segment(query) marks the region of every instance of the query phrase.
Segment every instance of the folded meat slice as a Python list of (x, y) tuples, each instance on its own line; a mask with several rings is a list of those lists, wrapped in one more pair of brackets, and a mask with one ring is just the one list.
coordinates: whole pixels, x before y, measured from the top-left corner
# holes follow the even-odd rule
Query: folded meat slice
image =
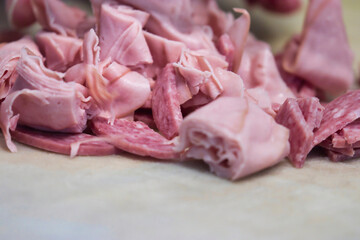
[(34, 23), (36, 19), (35, 18), (34, 13), (32, 10), (31, 4), (31, 0), (6, 0), (6, 10), (8, 21), (11, 25), (12, 26), (16, 28), (23, 28), (28, 26)]
[(77, 38), (59, 35), (55, 33), (42, 32), (36, 35), (36, 40), (39, 45), (41, 51), (43, 52), (46, 59), (46, 66), (50, 69), (55, 71), (64, 72), (70, 67), (82, 61), (82, 55), (83, 51), (82, 49), (83, 41)]
[(143, 25), (147, 21), (148, 14), (137, 10), (129, 9), (128, 7), (106, 3), (103, 3), (101, 7), (99, 30), (99, 35), (100, 41), (99, 45), (101, 49), (100, 56), (102, 61), (109, 57), (120, 64), (127, 66), (134, 66), (145, 63), (149, 64), (153, 63), (153, 60), (142, 30)]
[(76, 133), (80, 133), (85, 129), (87, 120), (86, 111), (89, 99), (85, 99), (86, 90), (83, 86), (75, 83), (66, 83), (62, 81), (63, 74), (49, 70), (43, 64), (41, 58), (32, 54), (27, 48), (21, 49), (21, 56), (16, 69), (19, 75), (10, 93), (3, 102), (0, 109), (0, 125), (6, 140), (7, 145), (11, 151), (17, 151), (11, 140), (9, 129), (15, 129), (17, 123), (38, 129), (50, 131)]
[(20, 126), (18, 126), (15, 130), (11, 132), (12, 138), (18, 142), (34, 147), (48, 151), (63, 154), (68, 155), (72, 154), (80, 156), (102, 156), (115, 154), (117, 152), (116, 148), (112, 145), (106, 142), (102, 139), (98, 137), (91, 135), (83, 133), (76, 134), (62, 133), (51, 133)]
[(342, 14), (341, 0), (312, 0), (309, 5), (303, 30), (300, 36), (295, 36), (285, 48), (283, 62), (283, 66), (286, 71), (303, 78), (307, 81), (319, 88), (333, 94), (337, 94), (348, 89), (352, 85), (354, 78), (352, 68), (353, 58), (353, 54), (350, 48), (347, 37)]
[(244, 97), (221, 97), (190, 114), (184, 120), (180, 128), (180, 140), (176, 150), (182, 153), (185, 157), (199, 159), (203, 159), (218, 176), (230, 179), (235, 180), (279, 163), (289, 152), (289, 145), (288, 141), (289, 133), (288, 129), (276, 123), (272, 117), (259, 108), (256, 104)]
[(177, 79), (176, 81), (177, 76), (175, 72), (175, 69), (172, 64), (168, 64), (164, 69), (156, 81), (153, 92), (152, 101), (152, 111), (155, 123), (161, 134), (167, 138), (167, 139), (171, 139), (178, 135), (180, 126), (183, 118), (180, 106), (179, 96), (176, 85)]
[(255, 39), (254, 37), (250, 36), (247, 42), (242, 58), (240, 67), (237, 73), (243, 78), (246, 89), (257, 88), (261, 88), (265, 90), (268, 94), (272, 102), (270, 103), (280, 105), (288, 98), (294, 98), (295, 96), (287, 86), (281, 77), (276, 64), (275, 59), (271, 51), (270, 46), (266, 43)]
[(324, 109), (319, 102), (318, 98), (300, 98), (298, 99), (288, 98), (280, 108), (275, 118), (276, 122), (286, 127), (290, 130), (289, 143), (290, 141), (290, 151), (289, 158), (292, 163), (295, 167), (299, 168), (303, 167), (306, 158), (308, 154), (313, 147), (312, 143), (314, 138), (314, 129), (319, 127), (322, 117)]
[(77, 27), (86, 17), (86, 13), (82, 10), (78, 8), (69, 6), (59, 0), (31, 0), (32, 9), (35, 15), (36, 19), (42, 27), (46, 30), (53, 31), (61, 35), (68, 36), (76, 37), (76, 31)]
[(5, 44), (0, 49), (0, 100), (6, 97), (14, 83), (18, 75), (16, 71), (16, 67), (20, 56), (21, 48), (25, 47), (29, 49), (34, 53), (41, 56), (37, 46), (29, 37), (25, 37), (20, 40)]
[(127, 152), (142, 156), (150, 156), (159, 159), (166, 159), (170, 160), (176, 158), (176, 154), (174, 150), (174, 143), (168, 140), (147, 126), (145, 123), (141, 122), (130, 121), (125, 119), (116, 119), (113, 124), (110, 124), (106, 118), (97, 117), (92, 119), (90, 125), (92, 130), (96, 135), (104, 137), (112, 144), (116, 147)]

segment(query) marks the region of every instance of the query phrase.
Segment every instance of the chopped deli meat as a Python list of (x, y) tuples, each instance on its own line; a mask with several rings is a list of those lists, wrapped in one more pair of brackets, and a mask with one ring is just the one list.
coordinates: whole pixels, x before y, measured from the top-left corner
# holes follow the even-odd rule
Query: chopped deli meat
[(25, 48), (21, 50), (21, 56), (16, 69), (19, 75), (10, 93), (3, 102), (0, 109), (0, 125), (6, 140), (7, 145), (11, 151), (16, 151), (16, 147), (11, 141), (9, 129), (15, 129), (17, 122), (21, 124), (39, 129), (58, 132), (81, 133), (86, 127), (87, 116), (86, 111), (88, 99), (84, 95), (86, 90), (83, 86), (76, 83), (66, 83), (62, 81), (62, 74), (47, 69), (39, 56), (32, 55), (29, 50)]
[(324, 109), (319, 102), (318, 98), (303, 98), (298, 99), (288, 98), (280, 108), (275, 118), (276, 122), (286, 127), (290, 130), (290, 135), (289, 139), (290, 145), (290, 151), (289, 158), (292, 163), (295, 167), (299, 168), (303, 167), (306, 158), (313, 146), (314, 132), (313, 134), (314, 129), (319, 127), (323, 112)]
[(318, 88), (333, 94), (337, 94), (350, 88), (354, 80), (352, 67), (353, 59), (353, 54), (350, 48), (346, 34), (342, 16), (341, 0), (312, 0), (309, 4), (303, 30), (300, 36), (295, 36), (287, 45), (283, 53), (283, 67), (286, 71), (302, 78), (309, 82)]
[(18, 75), (16, 69), (20, 56), (21, 48), (25, 47), (34, 53), (40, 56), (41, 55), (35, 43), (29, 38), (26, 37), (16, 41), (6, 44), (0, 48), (0, 100), (5, 98), (8, 94), (16, 79)]
[(297, 10), (301, 7), (301, 4), (302, 0), (248, 0), (246, 1), (250, 4), (254, 4), (257, 3), (259, 4), (266, 9), (268, 9), (268, 10), (280, 13), (291, 13)]
[(175, 70), (172, 64), (168, 64), (163, 70), (157, 80), (155, 84), (152, 97), (152, 112), (156, 125), (159, 130), (166, 138), (171, 139), (178, 135), (180, 126), (183, 119), (180, 106), (179, 97), (177, 90), (176, 81), (177, 83)]
[(60, 133), (52, 133), (46, 132), (24, 127), (18, 126), (15, 130), (11, 132), (12, 138), (17, 141), (21, 143), (52, 152), (68, 155), (72, 154), (80, 156), (102, 156), (115, 154), (117, 151), (115, 147), (102, 139), (98, 137), (83, 133), (76, 134)]
[(168, 140), (150, 128), (142, 122), (131, 121), (124, 119), (116, 119), (113, 125), (110, 124), (107, 119), (98, 117), (91, 120), (91, 128), (94, 133), (99, 136), (106, 137), (108, 142), (112, 143), (116, 147), (127, 152), (142, 156), (150, 156), (159, 159), (172, 159), (176, 158), (176, 154), (174, 150), (174, 143)]
[(286, 128), (276, 123), (272, 117), (264, 112), (255, 104), (244, 97), (220, 97), (220, 98), (197, 110), (186, 117), (180, 127), (180, 141), (177, 150), (187, 157), (198, 159), (203, 159), (218, 176), (234, 180), (274, 165), (280, 162), (289, 152), (289, 146), (288, 142), (289, 132)]
[[(242, 14), (236, 20), (231, 13), (223, 12), (214, 0), (91, 0), (93, 15), (88, 17), (84, 10), (69, 6), (60, 0), (7, 0), (6, 5), (9, 21), (16, 28), (24, 28), (37, 21), (43, 29), (35, 34), (35, 43), (28, 37), (8, 43), (4, 42), (19, 38), (23, 33), (5, 36), (0, 32), (0, 126), (8, 149), (14, 153), (17, 149), (11, 139), (45, 150), (68, 155), (102, 155), (115, 154), (120, 150), (139, 155), (168, 160), (203, 159), (214, 173), (222, 177), (235, 180), (274, 165), (288, 156), (295, 167), (302, 167), (309, 152), (315, 145), (325, 148), (332, 161), (339, 161), (360, 156), (360, 125), (359, 90), (348, 93), (329, 103), (320, 103), (315, 96), (347, 90), (352, 82), (352, 54), (349, 48), (342, 20), (340, 0), (310, 0), (303, 32), (294, 38), (275, 59), (268, 44), (257, 39), (249, 32), (251, 20), (248, 10), (235, 8), (234, 12)], [(300, 6), (300, 0), (247, 0), (277, 12), (292, 12)]]

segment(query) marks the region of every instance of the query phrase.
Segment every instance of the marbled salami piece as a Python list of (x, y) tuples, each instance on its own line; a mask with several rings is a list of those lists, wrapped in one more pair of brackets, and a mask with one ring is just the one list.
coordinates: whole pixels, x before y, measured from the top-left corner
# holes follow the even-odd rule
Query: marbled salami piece
[(48, 151), (67, 155), (71, 155), (72, 146), (79, 144), (78, 152), (74, 155), (85, 156), (102, 156), (115, 154), (117, 150), (114, 146), (95, 136), (83, 133), (77, 134), (57, 133), (53, 133), (42, 131), (37, 130), (25, 127), (18, 126), (15, 131), (11, 132), (13, 139), (21, 143), (35, 147), (41, 149)]
[(337, 98), (326, 105), (324, 112), (323, 118), (321, 122), (320, 127), (315, 131), (313, 144), (314, 146), (320, 143), (337, 131), (342, 129), (350, 123), (354, 121), (360, 117), (360, 90), (354, 90), (356, 91), (351, 91)]
[(355, 149), (353, 156), (348, 156), (334, 151), (328, 150), (327, 153), (328, 156), (331, 161), (335, 162), (339, 162), (348, 160), (360, 157), (360, 149)]
[(107, 137), (112, 144), (116, 147), (127, 152), (142, 156), (149, 156), (160, 159), (174, 159), (176, 156), (174, 149), (174, 144), (147, 126), (145, 123), (141, 122), (130, 121), (125, 119), (116, 119), (113, 125), (108, 124), (108, 119), (97, 117), (92, 119), (90, 125), (93, 132), (97, 135)]
[(316, 98), (295, 99), (289, 98), (284, 103), (279, 110), (275, 118), (276, 121), (286, 127), (290, 130), (290, 135), (289, 139), (290, 145), (290, 151), (289, 158), (294, 166), (299, 168), (303, 167), (306, 158), (313, 146), (312, 143), (314, 138), (314, 134), (313, 132), (314, 128), (318, 126), (320, 121), (321, 121), (322, 115), (324, 109), (319, 102), (320, 101)]
[(179, 99), (177, 90), (176, 85), (176, 75), (175, 70), (172, 64), (168, 64), (163, 70), (156, 82), (153, 92), (152, 101), (152, 110), (155, 123), (161, 134), (163, 134), (166, 138), (171, 139), (179, 134), (179, 128), (183, 118), (181, 111)]

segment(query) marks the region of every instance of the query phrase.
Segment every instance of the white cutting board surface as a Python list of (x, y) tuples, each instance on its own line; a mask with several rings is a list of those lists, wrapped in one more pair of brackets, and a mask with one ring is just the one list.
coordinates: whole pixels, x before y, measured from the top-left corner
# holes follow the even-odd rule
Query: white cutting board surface
[[(97, 157), (78, 157), (71, 159), (67, 157), (38, 150), (17, 144), (19, 152), (13, 155), (5, 149), (4, 142), (0, 137), (0, 239), (182, 239), (356, 239), (360, 239), (360, 161), (356, 160), (340, 163), (331, 163), (317, 153), (313, 153), (303, 169), (295, 169), (286, 161), (274, 167), (234, 183), (216, 177), (209, 172), (207, 166), (201, 162), (175, 163), (164, 163), (125, 154), (119, 156)], [(289, 17), (276, 17), (257, 10), (252, 14), (257, 17), (253, 22), (266, 28), (270, 26), (272, 30), (262, 30), (257, 34), (270, 40), (277, 51), (289, 35), (300, 30), (302, 21), (302, 13)], [(346, 16), (346, 23), (352, 46), (356, 52), (357, 66), (360, 55), (360, 16), (356, 16), (360, 10), (360, 1), (352, 0), (344, 0)], [(271, 27), (269, 17), (278, 27)]]

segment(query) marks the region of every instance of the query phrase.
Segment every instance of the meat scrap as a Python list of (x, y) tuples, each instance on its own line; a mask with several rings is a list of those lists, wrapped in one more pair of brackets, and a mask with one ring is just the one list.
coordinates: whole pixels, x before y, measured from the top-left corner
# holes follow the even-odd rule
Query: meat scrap
[(100, 138), (95, 136), (83, 133), (76, 134), (62, 133), (51, 133), (20, 126), (18, 126), (15, 130), (11, 132), (13, 139), (21, 143), (41, 149), (48, 151), (62, 154), (69, 155), (74, 152), (75, 155), (82, 156), (102, 156), (115, 154), (117, 152), (116, 148), (112, 145), (106, 142)]
[(275, 118), (276, 122), (286, 127), (290, 130), (289, 143), (290, 141), (290, 151), (289, 158), (292, 163), (295, 167), (299, 168), (303, 167), (306, 158), (308, 154), (313, 147), (314, 129), (319, 127), (322, 117), (324, 109), (319, 102), (318, 98), (303, 98), (298, 99), (288, 98), (280, 108)]
[(150, 156), (159, 159), (175, 159), (177, 155), (174, 150), (174, 143), (168, 140), (147, 126), (145, 123), (141, 122), (130, 121), (125, 119), (116, 119), (113, 125), (109, 124), (108, 119), (98, 117), (91, 120), (91, 130), (98, 136), (106, 137), (111, 144), (120, 149), (127, 152), (142, 156)]

